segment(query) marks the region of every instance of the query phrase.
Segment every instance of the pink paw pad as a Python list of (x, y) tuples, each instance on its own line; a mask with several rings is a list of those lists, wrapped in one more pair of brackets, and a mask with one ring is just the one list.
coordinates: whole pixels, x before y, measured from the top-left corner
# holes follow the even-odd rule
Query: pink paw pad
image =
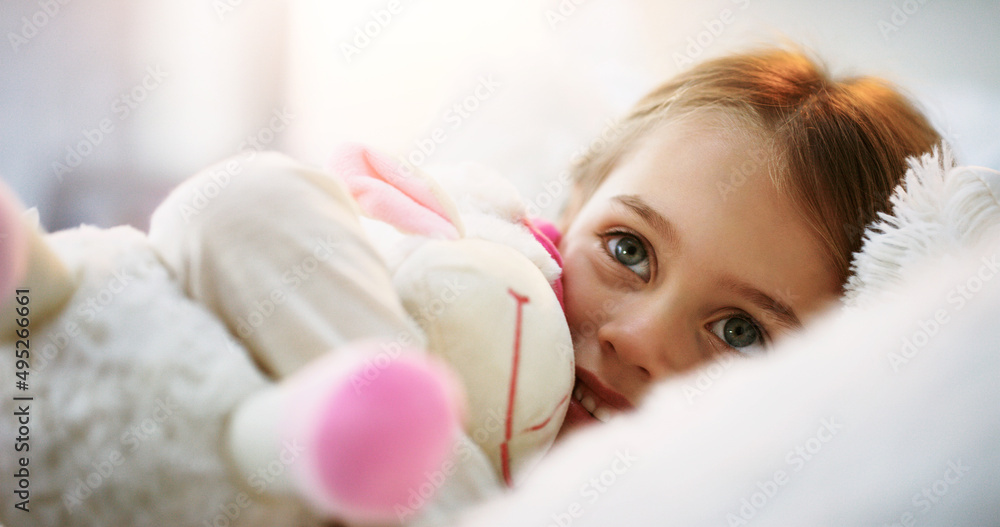
[(373, 371), (371, 365), (356, 372), (332, 392), (322, 406), (315, 427), (315, 468), (320, 490), (349, 515), (364, 519), (391, 519), (411, 498), (411, 493), (421, 494), (449, 456), (460, 420), (456, 383), (448, 370), (414, 353), (414, 357), (396, 359)]

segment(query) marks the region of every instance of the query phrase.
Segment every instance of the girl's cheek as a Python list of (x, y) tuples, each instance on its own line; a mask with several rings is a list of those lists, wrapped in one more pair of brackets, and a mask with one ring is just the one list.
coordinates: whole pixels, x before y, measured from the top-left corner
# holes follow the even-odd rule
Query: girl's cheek
[(584, 275), (577, 259), (571, 260), (567, 258), (564, 268), (563, 282), (564, 290), (565, 314), (571, 330), (575, 339), (578, 332), (579, 320), (583, 304), (585, 304), (588, 294), (588, 286)]
[(575, 293), (570, 302), (567, 302), (567, 316), (574, 339), (583, 339), (587, 340), (595, 338), (598, 330), (608, 317), (608, 306), (613, 304), (612, 293), (605, 284), (603, 279), (597, 275), (601, 272), (589, 262), (583, 268), (578, 269), (577, 282)]

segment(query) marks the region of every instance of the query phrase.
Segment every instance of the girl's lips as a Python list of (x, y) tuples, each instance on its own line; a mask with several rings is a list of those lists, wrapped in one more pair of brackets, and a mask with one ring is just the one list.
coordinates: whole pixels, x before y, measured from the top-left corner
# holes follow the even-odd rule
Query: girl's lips
[(580, 384), (596, 398), (597, 405), (603, 407), (609, 407), (617, 412), (632, 410), (634, 406), (626, 397), (605, 385), (595, 374), (580, 367), (576, 367), (576, 373), (578, 384), (578, 389)]
[(606, 422), (615, 414), (633, 408), (632, 404), (622, 395), (603, 384), (596, 375), (582, 368), (576, 368), (577, 377), (564, 424), (564, 430), (583, 424), (588, 424), (599, 421)]
[(605, 404), (592, 390), (583, 383), (578, 380), (574, 388), (572, 395), (572, 400), (581, 406), (592, 416), (602, 422), (608, 422), (612, 416), (612, 412), (614, 409)]
[(576, 371), (577, 377), (576, 382), (559, 436), (578, 427), (608, 420), (613, 414), (633, 409), (635, 407), (624, 396), (609, 388), (599, 380), (595, 374), (578, 367)]
[(569, 404), (559, 436), (565, 432), (574, 429), (579, 426), (600, 422), (582, 406), (580, 402), (571, 397)]

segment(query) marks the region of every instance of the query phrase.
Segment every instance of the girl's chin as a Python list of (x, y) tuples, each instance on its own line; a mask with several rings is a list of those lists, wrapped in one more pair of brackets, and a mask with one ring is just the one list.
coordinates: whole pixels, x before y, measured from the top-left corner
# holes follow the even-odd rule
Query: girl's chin
[(562, 438), (565, 434), (588, 425), (600, 422), (585, 409), (580, 403), (571, 397), (568, 409), (561, 428), (557, 436), (557, 441)]

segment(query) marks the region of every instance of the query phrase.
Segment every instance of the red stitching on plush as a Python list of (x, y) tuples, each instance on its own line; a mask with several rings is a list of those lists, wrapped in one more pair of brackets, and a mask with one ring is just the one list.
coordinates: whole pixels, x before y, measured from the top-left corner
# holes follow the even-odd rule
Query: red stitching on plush
[(512, 486), (512, 481), (510, 471), (510, 462), (508, 444), (512, 436), (512, 429), (514, 402), (515, 397), (519, 363), (523, 305), (529, 301), (528, 297), (520, 295), (509, 287), (508, 292), (517, 301), (517, 318), (516, 318), (511, 377), (509, 386), (508, 403), (506, 418), (505, 438), (501, 446), (501, 458), (503, 477), (507, 486)]
[(548, 424), (562, 406), (564, 402), (566, 402), (569, 397), (569, 394), (566, 394), (557, 404), (555, 408), (551, 414), (544, 421), (537, 425), (528, 428), (524, 431), (536, 431), (542, 428)]

